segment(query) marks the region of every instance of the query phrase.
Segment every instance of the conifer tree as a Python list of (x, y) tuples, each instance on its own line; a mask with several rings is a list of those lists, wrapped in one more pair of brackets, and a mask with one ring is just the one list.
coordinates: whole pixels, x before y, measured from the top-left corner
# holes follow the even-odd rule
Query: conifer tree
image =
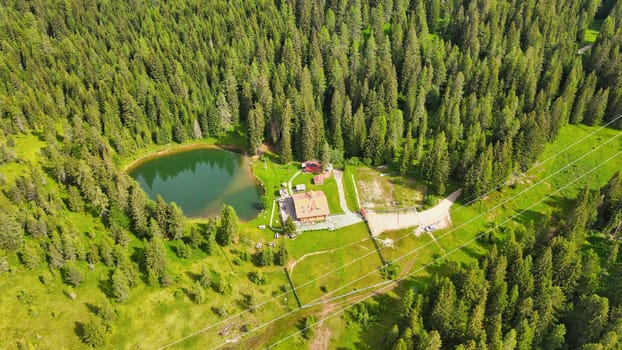
[(225, 246), (231, 244), (234, 238), (236, 238), (237, 233), (238, 229), (238, 220), (234, 207), (224, 204), (223, 205), (221, 212), (220, 222), (217, 229), (216, 234), (216, 240), (220, 245)]

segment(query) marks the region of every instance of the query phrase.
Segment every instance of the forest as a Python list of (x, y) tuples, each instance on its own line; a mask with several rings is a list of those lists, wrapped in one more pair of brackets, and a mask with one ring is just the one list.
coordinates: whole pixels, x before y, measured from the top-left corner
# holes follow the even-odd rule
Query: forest
[[(620, 173), (616, 173), (606, 186), (598, 190), (582, 189), (566, 218), (556, 223), (545, 217), (535, 224), (505, 226), (482, 237), (481, 241), (490, 246), (489, 255), (470, 265), (449, 262), (439, 267), (426, 290), (407, 289), (400, 301), (398, 321), (384, 339), (388, 349), (439, 349), (443, 348), (466, 349), (580, 349), (592, 350), (617, 349), (622, 345), (622, 295), (620, 291), (622, 276), (618, 259), (621, 232), (622, 184)], [(593, 231), (603, 231), (614, 243), (601, 247), (599, 254), (591, 248), (586, 248), (588, 240), (594, 240)], [(356, 319), (368, 320), (374, 317), (365, 306), (359, 306), (354, 313)]]
[[(409, 0), (243, 0), (124, 1), (6, 0), (0, 6), (0, 276), (5, 282), (27, 271), (44, 271), (43, 284), (60, 275), (64, 284), (78, 286), (97, 267), (111, 270), (109, 301), (81, 333), (84, 343), (95, 346), (104, 345), (116, 303), (124, 303), (137, 286), (163, 287), (176, 283), (167, 266), (167, 247), (173, 246), (182, 257), (193, 249), (211, 253), (217, 244), (228, 245), (237, 229), (235, 214), (223, 207), (223, 220), (209, 222), (203, 229), (188, 223), (177, 204), (150, 200), (119, 164), (152, 146), (222, 138), (234, 132), (243, 140), (243, 151), (253, 156), (266, 144), (282, 163), (324, 158), (339, 166), (348, 162), (388, 166), (396, 172), (423, 180), (433, 194), (444, 196), (450, 184), (464, 188), (464, 199), (474, 199), (504, 184), (513, 173), (527, 170), (565, 124), (622, 127), (622, 3), (614, 0)], [(580, 248), (592, 229), (614, 237), (616, 250), (622, 209), (620, 179), (617, 175), (601, 192), (584, 189), (565, 222), (538, 223), (536, 227), (508, 228), (488, 238), (491, 254), (474, 266), (451, 266), (451, 273), (433, 278), (426, 293), (409, 292), (403, 296), (404, 309), (386, 343), (387, 348), (463, 348), (564, 348), (609, 349), (619, 345), (622, 298), (604, 276), (608, 260), (617, 261), (617, 250), (608, 259)], [(586, 33), (595, 22), (601, 26), (594, 42), (585, 41)], [(220, 281), (220, 272), (206, 269), (205, 280)], [(101, 230), (82, 230), (74, 223), (82, 220)], [(133, 256), (127, 245), (142, 247), (143, 256)], [(202, 295), (204, 286), (197, 283), (194, 295)], [(591, 47), (580, 55), (577, 50), (589, 43)], [(287, 260), (287, 252), (279, 252), (279, 260)]]

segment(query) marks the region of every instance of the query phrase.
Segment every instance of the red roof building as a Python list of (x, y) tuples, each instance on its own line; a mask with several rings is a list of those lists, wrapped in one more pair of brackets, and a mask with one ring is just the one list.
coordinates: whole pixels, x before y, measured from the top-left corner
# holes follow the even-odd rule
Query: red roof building
[(322, 172), (322, 170), (321, 163), (318, 161), (308, 161), (304, 163), (304, 172), (309, 173), (317, 173)]

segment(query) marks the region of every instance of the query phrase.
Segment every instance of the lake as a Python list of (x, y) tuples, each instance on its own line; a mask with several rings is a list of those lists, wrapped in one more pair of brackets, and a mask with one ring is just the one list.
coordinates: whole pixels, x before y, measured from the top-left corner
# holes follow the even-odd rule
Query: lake
[(155, 201), (158, 194), (167, 202), (173, 201), (179, 205), (187, 217), (212, 217), (220, 214), (222, 204), (225, 203), (234, 207), (240, 219), (246, 221), (251, 220), (260, 213), (260, 198), (259, 189), (245, 158), (238, 154), (217, 148), (196, 148), (173, 153), (155, 156), (141, 162), (129, 171), (130, 176), (139, 182), (144, 191)]

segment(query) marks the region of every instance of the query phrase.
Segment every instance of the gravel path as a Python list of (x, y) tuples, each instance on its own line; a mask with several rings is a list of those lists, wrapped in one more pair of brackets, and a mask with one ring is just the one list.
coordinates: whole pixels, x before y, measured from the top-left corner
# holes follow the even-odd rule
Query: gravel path
[(288, 184), (289, 193), (290, 197), (294, 192), (293, 193), (292, 183), (295, 178), (301, 173), (302, 173), (302, 170), (299, 170), (289, 179)]

